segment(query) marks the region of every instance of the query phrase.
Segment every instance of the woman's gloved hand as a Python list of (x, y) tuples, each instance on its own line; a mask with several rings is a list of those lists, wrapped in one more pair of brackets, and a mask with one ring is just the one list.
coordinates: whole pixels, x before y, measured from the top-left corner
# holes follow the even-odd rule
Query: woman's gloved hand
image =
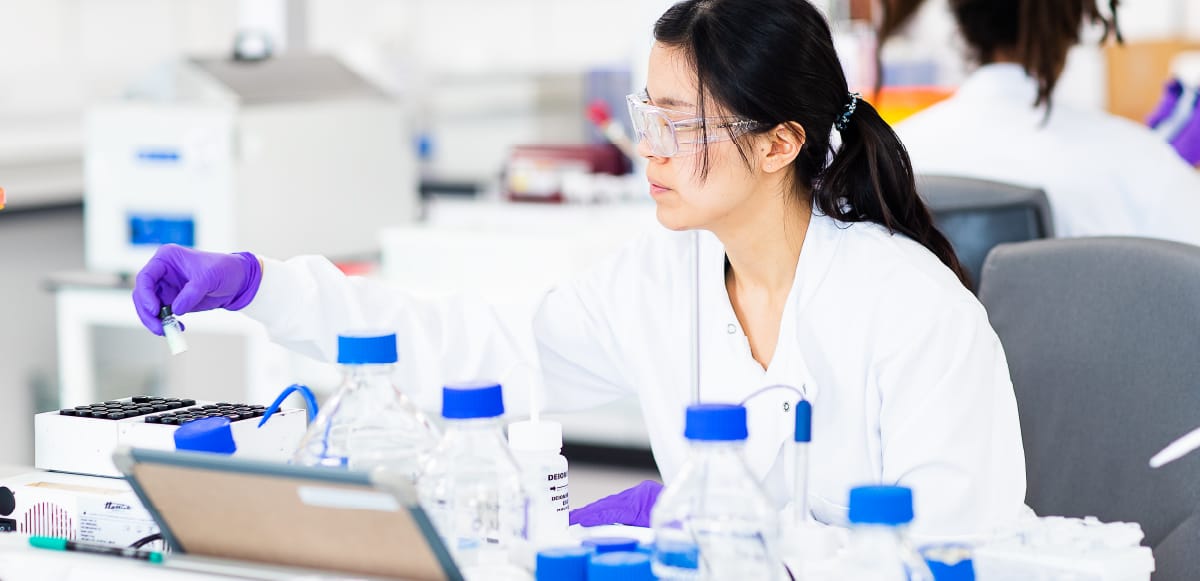
[(647, 480), (622, 492), (600, 499), (582, 508), (570, 512), (569, 520), (571, 525), (578, 524), (587, 527), (614, 524), (649, 527), (651, 510), (663, 488), (661, 483)]
[(134, 286), (133, 301), (138, 315), (146, 328), (158, 335), (163, 334), (159, 313), (163, 305), (169, 305), (176, 316), (191, 312), (218, 309), (239, 310), (249, 304), (257, 292), (262, 279), (262, 269), (258, 258), (249, 253), (226, 254), (199, 251), (168, 243), (161, 247), (137, 275)]
[(1196, 109), (1194, 109), (1188, 121), (1171, 141), (1171, 144), (1181, 156), (1190, 164), (1194, 166), (1200, 164), (1200, 100), (1198, 100)]
[(1177, 79), (1171, 79), (1165, 85), (1162, 98), (1157, 106), (1146, 119), (1146, 123), (1151, 129), (1155, 128), (1174, 112), (1183, 89), (1182, 85)]

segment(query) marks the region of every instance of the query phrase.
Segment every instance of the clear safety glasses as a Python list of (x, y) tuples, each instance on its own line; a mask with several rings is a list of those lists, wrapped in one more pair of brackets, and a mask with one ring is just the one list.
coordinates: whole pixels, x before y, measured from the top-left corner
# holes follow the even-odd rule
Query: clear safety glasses
[(695, 117), (693, 113), (675, 111), (650, 105), (648, 93), (643, 92), (627, 96), (627, 102), (637, 140), (645, 140), (654, 156), (662, 157), (676, 157), (695, 153), (700, 143), (711, 143), (732, 139), (758, 127), (759, 122), (732, 116), (703, 118)]

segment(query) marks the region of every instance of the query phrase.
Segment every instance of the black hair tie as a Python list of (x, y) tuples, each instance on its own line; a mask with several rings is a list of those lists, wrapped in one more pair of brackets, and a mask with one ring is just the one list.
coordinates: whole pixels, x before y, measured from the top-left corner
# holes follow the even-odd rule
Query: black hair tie
[(855, 111), (861, 95), (856, 92), (848, 93), (849, 100), (844, 110), (835, 123), (835, 128), (839, 131), (844, 131), (848, 126), (851, 117)]

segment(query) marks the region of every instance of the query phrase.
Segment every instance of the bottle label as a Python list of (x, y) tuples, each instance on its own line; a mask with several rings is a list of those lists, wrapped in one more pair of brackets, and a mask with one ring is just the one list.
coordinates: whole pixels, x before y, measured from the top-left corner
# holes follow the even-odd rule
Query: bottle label
[(554, 507), (555, 512), (569, 512), (570, 508), (568, 488), (568, 473), (564, 471), (559, 473), (551, 473), (546, 476), (546, 486), (551, 506)]

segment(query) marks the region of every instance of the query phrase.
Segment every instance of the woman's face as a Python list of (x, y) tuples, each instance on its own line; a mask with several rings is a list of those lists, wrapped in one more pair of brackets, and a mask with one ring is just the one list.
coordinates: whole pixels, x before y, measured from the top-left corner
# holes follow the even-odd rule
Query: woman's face
[[(708, 144), (709, 172), (706, 180), (701, 181), (700, 172), (703, 156), (698, 146), (680, 146), (685, 151), (673, 157), (657, 157), (644, 140), (638, 143), (637, 152), (648, 160), (647, 178), (650, 183), (650, 192), (657, 205), (657, 219), (666, 227), (673, 230), (712, 229), (728, 218), (761, 190), (762, 176), (755, 170), (769, 146), (764, 140), (752, 136), (747, 153), (751, 162), (750, 167), (744, 162), (734, 142), (727, 139)], [(697, 118), (697, 77), (684, 52), (657, 42), (651, 50), (646, 86), (651, 105), (685, 113), (680, 115), (670, 114), (673, 119)], [(706, 105), (708, 118), (729, 115), (726, 111), (717, 108), (710, 98)], [(709, 128), (710, 132), (723, 130)]]

